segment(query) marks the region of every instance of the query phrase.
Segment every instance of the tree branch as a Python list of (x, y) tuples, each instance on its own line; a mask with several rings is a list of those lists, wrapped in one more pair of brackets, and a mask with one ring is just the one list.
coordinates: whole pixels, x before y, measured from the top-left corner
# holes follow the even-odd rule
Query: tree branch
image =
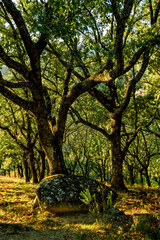
[(129, 147), (136, 137), (138, 133), (142, 128), (142, 126), (140, 126), (136, 129), (135, 130), (134, 132), (133, 132), (131, 137), (127, 139), (127, 140), (122, 152), (122, 153), (124, 157), (127, 152), (129, 148)]
[(117, 22), (121, 22), (119, 21), (121, 20), (120, 15), (118, 11), (117, 5), (117, 1), (115, 0), (110, 1), (112, 2), (112, 6), (113, 12)]
[(35, 45), (37, 49), (39, 55), (41, 55), (42, 52), (47, 45), (48, 44), (48, 40), (49, 34), (44, 33), (43, 35), (42, 33), (39, 39)]
[(151, 19), (151, 24), (153, 24), (154, 20), (153, 12), (152, 1), (153, 0), (149, 0), (150, 13)]
[(93, 75), (86, 80), (75, 85), (71, 90), (68, 95), (66, 99), (69, 104), (70, 102), (70, 106), (75, 100), (75, 99), (83, 93), (90, 90), (90, 89), (94, 87), (98, 84), (102, 82), (106, 82), (107, 83), (113, 80), (112, 79), (110, 76), (109, 72), (105, 72), (107, 73), (98, 73), (94, 75)]
[(115, 48), (116, 46), (116, 52), (117, 68), (116, 72), (119, 73), (120, 73), (123, 71), (124, 65), (123, 46), (123, 37), (125, 29), (125, 25), (130, 15), (134, 2), (134, 0), (125, 0), (124, 5), (123, 11), (121, 15), (121, 17), (118, 13), (117, 7), (116, 5), (116, 1), (113, 0), (112, 2), (115, 4), (113, 4), (116, 20), (117, 20), (116, 37)]
[(145, 50), (147, 51), (144, 54), (143, 59), (143, 63), (140, 70), (139, 71), (135, 77), (133, 77), (133, 78), (130, 82), (127, 88), (125, 95), (125, 99), (123, 103), (119, 109), (117, 111), (118, 114), (124, 112), (128, 105), (130, 100), (131, 94), (133, 90), (134, 87), (139, 80), (140, 80), (144, 73), (148, 65), (149, 61), (149, 50)]
[(134, 4), (135, 0), (125, 0), (124, 3), (124, 7), (122, 12), (121, 21), (123, 21), (125, 24), (128, 19), (131, 13), (132, 8)]
[(151, 25), (155, 24), (157, 21), (160, 9), (160, 0), (158, 0), (155, 12), (155, 16), (154, 14), (153, 5), (152, 4), (152, 0), (149, 0), (150, 13), (151, 19)]
[(2, 80), (2, 76), (0, 72), (0, 92), (3, 96), (7, 98), (16, 104), (20, 106), (26, 110), (27, 111), (31, 111), (34, 115), (36, 108), (35, 104), (34, 102), (25, 100), (17, 95), (11, 91), (6, 87), (3, 85)]
[(97, 89), (95, 88), (92, 89), (88, 91), (90, 95), (96, 98), (110, 113), (113, 109), (112, 108), (112, 100), (107, 97), (109, 96), (107, 96)]
[(0, 56), (2, 60), (8, 67), (13, 69), (19, 73), (26, 79), (28, 79), (28, 75), (29, 73), (27, 68), (25, 67), (20, 63), (16, 61), (15, 61), (8, 56), (5, 52), (1, 45), (0, 46)]
[(31, 64), (34, 64), (35, 59), (39, 58), (37, 49), (36, 49), (35, 45), (31, 39), (31, 38), (25, 23), (19, 10), (16, 8), (14, 3), (10, 0), (2, 0), (8, 12), (9, 12), (17, 26), (18, 29), (24, 44), (31, 61)]
[(29, 88), (30, 86), (28, 82), (21, 82), (15, 83), (4, 80), (0, 77), (0, 84), (4, 85), (4, 86), (12, 89), (15, 88), (16, 89), (17, 88), (21, 88), (25, 87)]
[(159, 138), (160, 138), (160, 134), (156, 132), (151, 130), (152, 129), (147, 128), (147, 131), (153, 134)]
[(154, 23), (158, 22), (157, 21), (160, 10), (160, 0), (158, 0), (157, 6), (155, 12)]
[[(64, 67), (68, 69), (69, 65), (69, 63), (65, 62), (61, 57), (60, 55), (56, 50), (51, 44), (52, 43), (47, 44), (49, 45), (50, 49), (47, 49), (49, 52), (51, 48), (51, 53), (53, 53), (58, 59), (62, 64)], [(72, 70), (72, 72), (76, 77), (82, 81), (86, 79), (85, 78), (79, 74), (79, 73), (74, 70)]]
[(18, 141), (18, 139), (16, 135), (12, 133), (10, 129), (8, 128), (10, 127), (5, 126), (1, 126), (0, 124), (0, 129), (1, 129), (8, 132), (8, 133), (11, 137), (11, 138), (15, 140), (15, 141), (23, 150), (27, 150), (27, 146), (26, 148), (25, 145)]
[(93, 15), (89, 9), (84, 5), (85, 9), (87, 10), (91, 17), (93, 21), (96, 31), (97, 31), (98, 38), (98, 40), (96, 35), (97, 43), (99, 41), (100, 44), (103, 49), (108, 52), (109, 50), (104, 44), (103, 42), (102, 44), (100, 33), (98, 28), (97, 25), (96, 21)]
[(83, 123), (83, 124), (88, 126), (93, 129), (103, 134), (106, 138), (110, 140), (110, 135), (104, 130), (106, 129), (103, 129), (94, 124), (91, 123), (87, 121), (82, 118), (81, 117), (77, 110), (76, 110), (72, 107), (71, 106), (71, 111), (75, 114), (78, 119), (79, 122)]
[(90, 77), (86, 80), (79, 83), (74, 86), (63, 100), (62, 104), (61, 104), (57, 121), (57, 125), (58, 131), (61, 136), (63, 136), (65, 123), (66, 122), (67, 114), (68, 111), (73, 102), (83, 93), (90, 90), (92, 88), (98, 84), (103, 81), (108, 82), (112, 80), (112, 79), (110, 76), (110, 70), (112, 67), (112, 66), (109, 62), (107, 66), (107, 63), (104, 71), (100, 70), (99, 73), (96, 74)]
[(130, 70), (130, 69), (134, 67), (134, 66), (145, 51), (146, 51), (147, 47), (147, 46), (144, 45), (144, 46), (137, 51), (134, 55), (131, 60), (128, 64), (129, 65), (126, 65), (122, 73), (123, 74), (124, 74)]
[(88, 78), (90, 75), (89, 71), (88, 70), (88, 69), (83, 62), (82, 58), (81, 58), (78, 50), (76, 47), (75, 56), (76, 57), (78, 58), (75, 58), (75, 59), (77, 63), (79, 68), (80, 67), (81, 68), (84, 74), (85, 78)]
[(71, 52), (71, 57), (69, 66), (67, 70), (67, 74), (64, 84), (64, 88), (62, 98), (63, 99), (67, 96), (69, 87), (69, 83), (71, 76), (73, 68), (73, 59), (75, 52), (77, 43), (77, 39), (75, 39), (74, 47), (72, 51)]
[(13, 35), (17, 49), (18, 55), (21, 62), (21, 63), (25, 65), (23, 58), (24, 53), (22, 53), (20, 43), (18, 40), (19, 40), (18, 32), (15, 27), (15, 26), (12, 21), (11, 21), (5, 8), (3, 3), (1, 2), (0, 4), (2, 8), (4, 13), (4, 17), (3, 17), (8, 23), (11, 27), (13, 34)]

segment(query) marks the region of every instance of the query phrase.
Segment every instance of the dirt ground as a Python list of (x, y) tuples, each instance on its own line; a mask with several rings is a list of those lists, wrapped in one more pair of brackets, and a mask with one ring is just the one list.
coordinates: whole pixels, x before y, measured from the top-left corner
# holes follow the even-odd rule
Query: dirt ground
[(61, 240), (76, 239), (71, 237), (73, 236), (67, 232), (59, 230), (58, 231), (54, 230), (46, 229), (45, 230), (33, 231), (24, 231), (20, 232), (17, 234), (5, 234), (0, 236), (0, 239), (3, 240), (46, 240)]
[[(103, 230), (99, 230), (99, 227), (96, 221), (95, 217), (88, 213), (82, 213), (80, 214), (74, 214), (59, 216), (59, 227), (58, 225), (55, 231), (55, 229), (51, 229), (37, 230), (37, 231), (29, 229), (24, 229), (22, 228), (24, 227), (19, 224), (0, 224), (0, 240), (66, 240), (87, 239), (84, 237), (87, 237), (91, 239), (94, 239), (94, 235), (96, 231), (96, 227), (99, 233), (103, 234)], [(108, 224), (112, 224), (112, 228), (118, 229), (116, 228), (121, 227), (127, 227), (131, 226), (131, 217), (123, 214), (111, 215), (113, 214), (108, 214), (105, 218)], [(54, 218), (53, 220), (53, 225), (54, 223)], [(56, 221), (57, 223), (57, 218)]]

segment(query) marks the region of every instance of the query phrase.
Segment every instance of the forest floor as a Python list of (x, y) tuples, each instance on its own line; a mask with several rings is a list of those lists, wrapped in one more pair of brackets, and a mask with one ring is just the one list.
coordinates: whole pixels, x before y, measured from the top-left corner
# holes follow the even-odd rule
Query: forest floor
[[(80, 213), (60, 215), (58, 216), (45, 211), (39, 208), (33, 210), (32, 207), (33, 201), (35, 197), (35, 186), (30, 183), (26, 184), (23, 180), (0, 176), (0, 240), (69, 240), (77, 240), (75, 239), (84, 240), (105, 240), (112, 239), (116, 240), (125, 239), (156, 240), (160, 239), (160, 188), (152, 188), (128, 187), (129, 191), (124, 193), (120, 193), (116, 202), (115, 207), (125, 213), (125, 215), (121, 215), (117, 218), (111, 216), (107, 218), (100, 215), (96, 217), (88, 213), (84, 214)], [(129, 218), (125, 218), (126, 215)]]

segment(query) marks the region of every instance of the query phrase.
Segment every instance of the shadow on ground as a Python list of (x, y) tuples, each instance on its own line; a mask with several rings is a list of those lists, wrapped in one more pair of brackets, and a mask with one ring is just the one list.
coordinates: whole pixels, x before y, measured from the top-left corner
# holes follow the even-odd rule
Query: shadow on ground
[[(102, 231), (101, 231), (99, 226), (96, 222), (96, 218), (90, 214), (85, 213), (81, 214), (75, 214), (63, 215), (59, 216), (59, 222), (54, 223), (54, 218), (53, 221), (53, 227), (49, 229), (38, 230), (34, 230), (31, 228), (25, 227), (21, 224), (5, 224), (0, 223), (0, 240), (45, 240), (43, 239), (50, 240), (64, 240), (89, 239), (94, 239), (95, 234), (96, 230), (101, 236), (106, 233), (107, 233), (104, 227)], [(125, 229), (125, 230), (130, 228), (132, 223), (132, 217), (121, 213), (116, 215), (109, 214), (105, 217), (106, 225), (112, 225), (112, 229), (116, 230), (120, 227)], [(102, 219), (99, 215), (99, 221)], [(49, 224), (51, 227), (51, 219)], [(82, 238), (79, 236), (83, 236)]]

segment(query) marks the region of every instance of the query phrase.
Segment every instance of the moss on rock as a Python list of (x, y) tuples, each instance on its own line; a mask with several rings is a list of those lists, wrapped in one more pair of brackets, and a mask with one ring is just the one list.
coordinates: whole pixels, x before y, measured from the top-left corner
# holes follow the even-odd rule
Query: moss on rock
[[(40, 206), (46, 210), (56, 213), (71, 212), (84, 212), (88, 211), (88, 206), (87, 206), (81, 202), (80, 197), (80, 193), (88, 188), (92, 196), (95, 194), (97, 203), (98, 203), (101, 209), (103, 202), (103, 201), (107, 201), (108, 194), (111, 190), (111, 189), (103, 184), (102, 184), (95, 180), (89, 178), (85, 178), (82, 176), (75, 176), (69, 175), (57, 174), (47, 177), (41, 181), (36, 190), (37, 198), (38, 201)], [(112, 202), (113, 202), (117, 199), (117, 194), (112, 190)]]

